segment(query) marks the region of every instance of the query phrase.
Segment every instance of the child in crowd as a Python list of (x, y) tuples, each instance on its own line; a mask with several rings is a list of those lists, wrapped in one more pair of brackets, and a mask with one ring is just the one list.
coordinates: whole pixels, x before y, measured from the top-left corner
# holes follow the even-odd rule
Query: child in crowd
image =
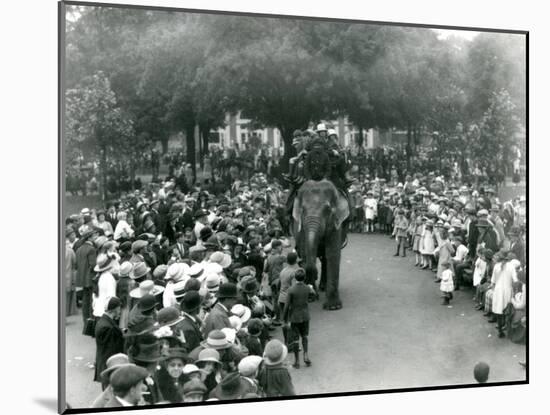
[(435, 248), (433, 233), (433, 221), (429, 220), (425, 224), (423, 233), (421, 237), (420, 246), (420, 252), (422, 255), (423, 260), (422, 264), (421, 269), (429, 269), (433, 268), (433, 256)]
[(440, 290), (443, 293), (442, 298), (443, 298), (442, 305), (449, 305), (450, 301), (453, 297), (454, 286), (453, 279), (453, 274), (451, 268), (451, 263), (447, 262), (440, 264), (440, 265), (443, 270), (441, 274)]

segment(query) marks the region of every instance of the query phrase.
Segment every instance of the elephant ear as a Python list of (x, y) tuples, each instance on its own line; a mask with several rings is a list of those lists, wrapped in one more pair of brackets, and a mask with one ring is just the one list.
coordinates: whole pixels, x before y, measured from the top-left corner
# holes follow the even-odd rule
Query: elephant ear
[(301, 229), (301, 203), (299, 198), (298, 196), (294, 198), (293, 205), (293, 210), (292, 215), (294, 222), (296, 226), (296, 230), (298, 233)]
[(344, 220), (350, 216), (349, 204), (346, 198), (338, 193), (336, 206), (333, 208), (334, 222), (336, 230), (340, 228)]

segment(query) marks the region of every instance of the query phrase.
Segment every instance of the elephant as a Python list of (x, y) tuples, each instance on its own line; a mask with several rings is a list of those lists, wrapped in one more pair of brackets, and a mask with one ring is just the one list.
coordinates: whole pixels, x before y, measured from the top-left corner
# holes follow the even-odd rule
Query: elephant
[(321, 275), (319, 289), (326, 291), (326, 301), (323, 306), (324, 309), (335, 310), (340, 309), (342, 305), (339, 295), (339, 276), (342, 244), (347, 236), (344, 222), (350, 215), (349, 204), (347, 199), (330, 180), (306, 180), (299, 189), (293, 204), (292, 222), (297, 252), (305, 263), (306, 283), (314, 285), (317, 279), (316, 259), (319, 257), (321, 261)]

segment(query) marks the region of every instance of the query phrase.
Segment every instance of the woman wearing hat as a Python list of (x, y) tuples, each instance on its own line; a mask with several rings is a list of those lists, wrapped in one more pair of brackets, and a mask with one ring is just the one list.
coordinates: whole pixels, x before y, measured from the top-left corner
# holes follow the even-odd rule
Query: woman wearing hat
[(201, 380), (206, 387), (208, 393), (214, 389), (222, 379), (220, 355), (218, 351), (211, 348), (201, 350), (195, 363), (195, 364), (201, 371), (202, 376)]
[(101, 317), (105, 311), (108, 299), (116, 296), (117, 281), (112, 274), (118, 274), (119, 266), (118, 261), (112, 256), (104, 254), (97, 255), (96, 264), (94, 271), (99, 274), (94, 280), (95, 282), (93, 292), (93, 315), (97, 318)]
[(167, 356), (161, 361), (160, 368), (158, 371), (158, 377), (159, 387), (163, 397), (167, 401), (171, 403), (181, 403), (183, 400), (183, 389), (187, 376), (182, 372), (185, 365), (189, 360), (184, 349), (180, 348), (170, 348)]
[[(510, 262), (512, 257), (507, 253), (506, 257), (494, 267), (491, 283), (493, 290), (491, 311), (496, 318), (498, 333), (498, 337), (504, 337), (504, 328), (505, 323), (504, 314), (505, 309), (511, 301), (513, 296), (513, 283), (518, 281), (517, 276), (517, 272), (515, 266)], [(494, 317), (491, 321), (492, 322), (496, 321)]]

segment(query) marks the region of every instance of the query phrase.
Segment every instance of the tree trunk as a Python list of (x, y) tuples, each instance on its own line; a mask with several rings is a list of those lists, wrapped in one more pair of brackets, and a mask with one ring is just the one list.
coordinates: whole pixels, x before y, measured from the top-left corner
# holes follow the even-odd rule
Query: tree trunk
[(364, 126), (360, 125), (358, 126), (359, 132), (359, 136), (357, 140), (356, 139), (356, 143), (358, 147), (362, 147), (364, 142), (363, 127)]
[(187, 162), (191, 164), (192, 169), (194, 178), (187, 178), (190, 184), (194, 184), (197, 176), (196, 167), (195, 142), (194, 132), (195, 128), (195, 124), (190, 124), (185, 127), (186, 144), (186, 148)]
[(410, 163), (411, 153), (412, 147), (411, 149), (412, 141), (412, 127), (410, 123), (408, 123), (407, 130), (407, 139), (406, 154), (407, 170), (410, 170)]
[(162, 147), (162, 153), (163, 155), (167, 153), (168, 151), (168, 142), (169, 138), (168, 136), (163, 134), (160, 139)]
[(105, 145), (101, 145), (101, 158), (100, 162), (101, 176), (101, 191), (102, 199), (103, 203), (106, 200), (107, 196), (106, 191), (107, 193), (107, 149)]
[(135, 189), (135, 183), (136, 171), (136, 167), (135, 158), (132, 156), (131, 155), (130, 162), (130, 176), (131, 190), (134, 191)]
[(203, 141), (203, 156), (205, 156), (209, 155), (209, 141), (208, 143), (209, 137), (210, 126), (205, 126), (202, 132), (201, 137)]

